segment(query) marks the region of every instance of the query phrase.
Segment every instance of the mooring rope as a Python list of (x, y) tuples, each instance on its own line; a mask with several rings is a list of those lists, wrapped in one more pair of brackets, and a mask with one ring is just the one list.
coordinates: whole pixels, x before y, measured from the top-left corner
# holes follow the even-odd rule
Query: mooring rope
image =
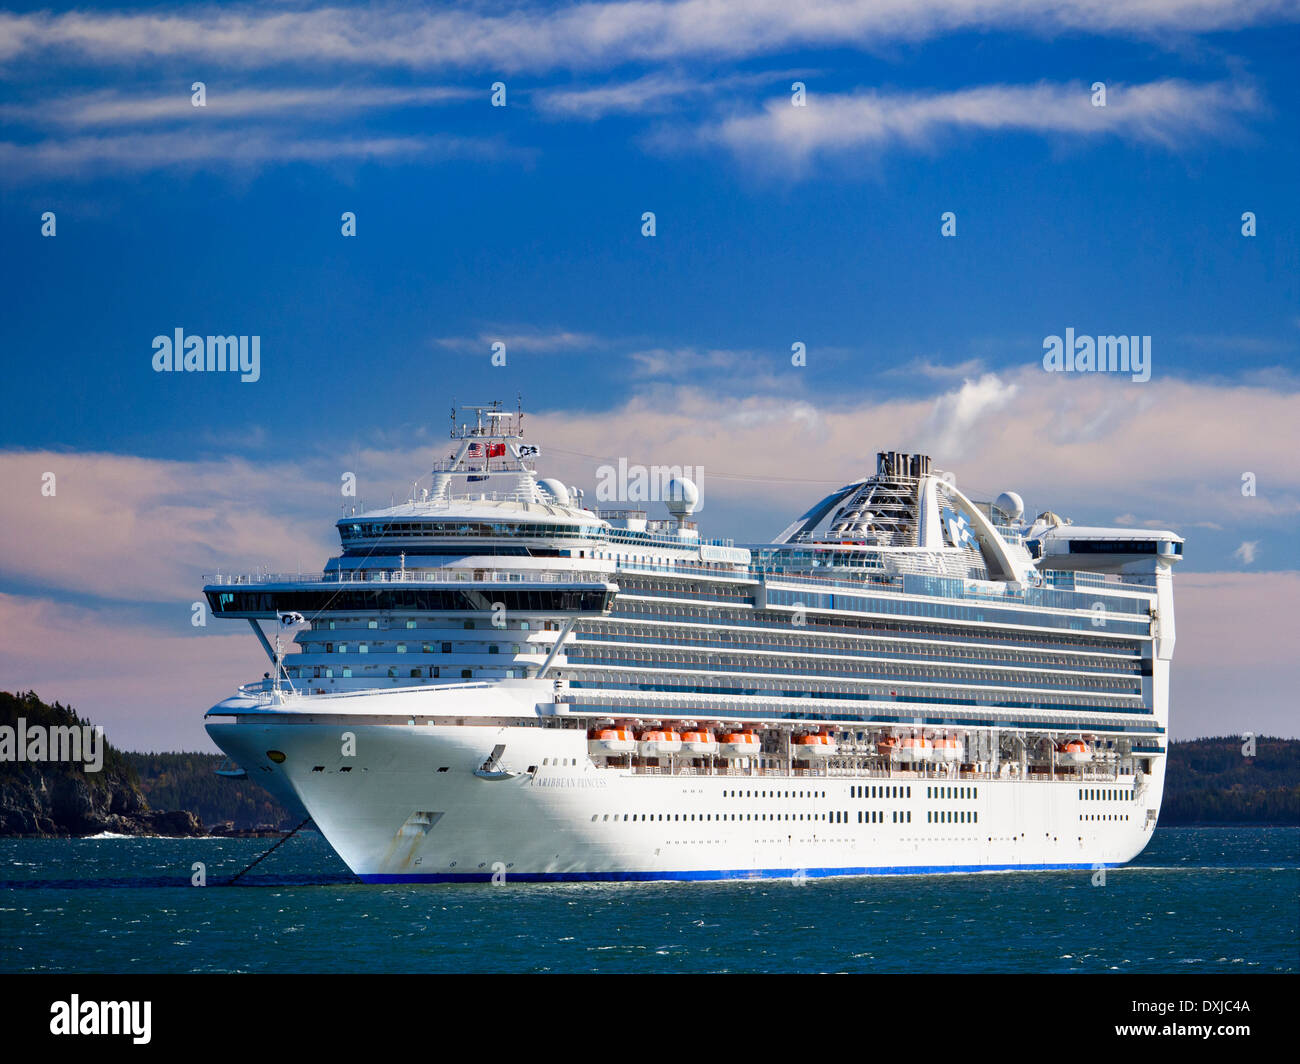
[(278, 848), (311, 821), (311, 817), (308, 817), (288, 833), (278, 840), (267, 850), (241, 871), (227, 881), (225, 885), (232, 885), (239, 879)]

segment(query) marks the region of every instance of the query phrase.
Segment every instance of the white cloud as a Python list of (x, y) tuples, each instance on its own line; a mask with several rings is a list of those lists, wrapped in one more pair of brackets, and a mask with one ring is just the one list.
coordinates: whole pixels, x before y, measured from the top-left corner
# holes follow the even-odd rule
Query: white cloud
[(46, 176), (85, 178), (102, 176), (105, 172), (130, 173), (158, 170), (186, 170), (208, 166), (256, 169), (268, 165), (301, 162), (316, 164), (352, 162), (399, 162), (417, 159), (498, 158), (510, 152), (493, 141), (443, 136), (400, 136), (374, 137), (335, 135), (312, 137), (286, 131), (214, 131), (190, 130), (153, 133), (130, 133), (50, 139), (32, 143), (0, 142), (0, 173), (12, 180)]
[(708, 76), (678, 71), (674, 72), (654, 72), (634, 79), (591, 86), (541, 89), (532, 94), (532, 100), (539, 110), (554, 117), (593, 121), (615, 114), (664, 114), (683, 101), (697, 103), (729, 92), (782, 82), (788, 88), (792, 78), (808, 78), (807, 72), (781, 71), (756, 74)]
[(1242, 541), (1234, 552), (1233, 556), (1240, 560), (1243, 564), (1248, 565), (1253, 564), (1256, 559), (1259, 541)]
[(485, 97), (484, 91), (445, 86), (409, 87), (338, 86), (321, 88), (223, 89), (215, 87), (206, 97), (206, 106), (199, 108), (192, 105), (187, 85), (167, 94), (124, 93), (113, 89), (58, 97), (42, 101), (0, 105), (0, 122), (73, 128), (113, 127), (182, 121), (206, 125), (228, 120), (288, 115), (298, 117), (327, 118), (349, 116), (361, 111), (438, 105)]
[(1261, 105), (1253, 88), (1229, 83), (1196, 84), (1171, 79), (1139, 85), (1111, 87), (1106, 107), (1092, 107), (1087, 84), (993, 85), (940, 93), (885, 93), (871, 90), (844, 94), (810, 94), (807, 107), (792, 107), (788, 98), (770, 99), (761, 110), (702, 125), (688, 135), (666, 131), (650, 141), (669, 148), (694, 142), (723, 145), (738, 156), (778, 160), (784, 165), (805, 166), (818, 156), (896, 147), (929, 148), (946, 135), (962, 132), (1016, 132), (1087, 137), (1112, 136), (1174, 149), (1195, 136), (1222, 136), (1235, 132), (1242, 116), (1257, 111)]
[(698, 376), (706, 374), (736, 372), (742, 367), (751, 365), (758, 360), (753, 352), (718, 349), (700, 349), (688, 346), (676, 348), (654, 348), (632, 352), (629, 357), (639, 375), (649, 377)]
[(677, 74), (654, 73), (634, 80), (591, 87), (543, 89), (534, 94), (534, 101), (539, 110), (552, 116), (592, 121), (614, 114), (647, 113), (664, 113), (674, 101), (692, 95), (699, 96), (715, 88), (712, 82)]
[(972, 377), (980, 373), (983, 368), (982, 359), (974, 358), (951, 364), (937, 362), (927, 358), (918, 358), (884, 371), (886, 375), (893, 377), (924, 378), (934, 380), (940, 380)]
[(485, 329), (476, 336), (442, 337), (432, 341), (437, 345), (446, 349), (477, 354), (490, 354), (493, 344), (500, 342), (505, 343), (507, 360), (512, 352), (542, 354), (584, 351), (605, 346), (606, 340), (593, 334), (559, 328), (551, 329), (504, 324), (492, 329)]
[[(251, 571), (263, 563), (278, 571), (295, 571), (301, 560), (307, 571), (319, 571), (328, 543), (329, 528), (321, 524), (339, 513), (339, 481), (308, 476), (302, 468), (283, 463), (256, 464), (237, 459), (191, 462), (167, 461), (106, 454), (68, 454), (53, 452), (0, 452), (0, 482), (7, 486), (0, 500), (0, 518), (6, 528), (22, 532), (8, 537), (0, 566), (11, 587), (14, 581), (91, 596), (135, 602), (175, 602), (180, 609), (201, 598), (202, 575), (221, 570)], [(318, 523), (304, 527), (286, 520), (286, 514), (317, 513)], [(56, 493), (52, 498), (41, 495), (42, 476), (54, 472)]]
[(988, 373), (975, 380), (966, 379), (959, 388), (940, 397), (934, 404), (926, 429), (934, 437), (934, 448), (938, 453), (952, 454), (964, 451), (974, 442), (971, 434), (984, 433), (986, 420), (996, 415), (1010, 403), (1018, 391), (1017, 384), (1002, 381), (996, 374)]
[(1292, 0), (1151, 0), (1121, 5), (1105, 0), (1047, 0), (1033, 5), (1017, 0), (804, 0), (751, 0), (733, 5), (710, 0), (624, 0), (610, 3), (576, 3), (557, 8), (525, 2), (497, 12), (469, 6), (423, 12), (388, 2), (368, 7), (305, 7), (293, 4), (185, 9), (8, 13), (0, 16), (0, 61), (69, 58), (125, 65), (183, 57), (187, 64), (215, 62), (250, 68), (293, 62), (435, 69), (448, 67), (507, 72), (612, 67), (629, 61), (740, 58), (820, 46), (871, 47), (890, 42), (923, 40), (960, 31), (1017, 30), (1046, 35), (1083, 32), (1104, 35), (1179, 35), (1294, 21), (1297, 13)]

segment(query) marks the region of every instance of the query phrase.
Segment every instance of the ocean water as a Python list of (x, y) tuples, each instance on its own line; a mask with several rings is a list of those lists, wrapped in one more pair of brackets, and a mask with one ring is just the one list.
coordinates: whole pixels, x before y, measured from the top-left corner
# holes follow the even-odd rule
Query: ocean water
[[(1092, 872), (1011, 873), (825, 880), (704, 883), (366, 886), (356, 882), (318, 833), (296, 835), (233, 887), (219, 885), (268, 848), (273, 840), (103, 838), (80, 840), (0, 840), (0, 972), (1105, 972), (1295, 972), (1300, 970), (1300, 828), (1159, 828), (1147, 850), (1129, 867), (1107, 870), (1105, 885), (1094, 886)], [(191, 886), (193, 862), (206, 865), (207, 887)]]

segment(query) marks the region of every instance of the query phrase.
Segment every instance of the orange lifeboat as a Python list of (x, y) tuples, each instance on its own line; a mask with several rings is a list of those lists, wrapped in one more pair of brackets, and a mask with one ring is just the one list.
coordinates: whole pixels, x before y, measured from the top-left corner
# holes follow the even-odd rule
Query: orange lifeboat
[(654, 758), (675, 755), (682, 750), (682, 738), (680, 734), (670, 728), (663, 728), (646, 731), (642, 733), (638, 742), (640, 756)]
[(898, 760), (905, 763), (920, 763), (930, 761), (933, 755), (934, 745), (923, 736), (905, 736), (899, 741), (897, 755)]
[(696, 729), (683, 732), (681, 736), (681, 751), (683, 755), (693, 757), (715, 756), (719, 750), (719, 745), (713, 733), (705, 729)]
[(588, 731), (588, 751), (591, 756), (619, 756), (634, 753), (637, 748), (635, 737), (631, 729), (616, 727), (606, 727)]
[(1089, 763), (1092, 759), (1092, 753), (1085, 742), (1079, 738), (1067, 742), (1057, 747), (1057, 757), (1059, 763), (1070, 765), (1077, 765)]
[(798, 760), (810, 761), (828, 759), (836, 753), (837, 745), (834, 739), (829, 735), (817, 733), (810, 733), (798, 736), (792, 740), (791, 749), (792, 756)]
[(934, 759), (943, 763), (955, 763), (962, 761), (963, 749), (961, 742), (957, 738), (948, 737), (936, 739), (934, 743)]
[(761, 745), (756, 734), (750, 731), (739, 731), (724, 734), (719, 745), (720, 754), (725, 758), (734, 759), (752, 757), (757, 757), (761, 749)]
[(877, 755), (888, 759), (894, 759), (897, 755), (897, 747), (898, 741), (896, 736), (889, 736), (882, 740), (876, 744), (877, 751)]

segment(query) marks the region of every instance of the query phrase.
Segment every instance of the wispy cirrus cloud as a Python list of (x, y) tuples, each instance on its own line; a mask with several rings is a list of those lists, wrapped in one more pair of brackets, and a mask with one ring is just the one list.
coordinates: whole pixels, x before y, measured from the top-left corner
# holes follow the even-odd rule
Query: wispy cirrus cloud
[(194, 107), (188, 91), (137, 93), (106, 90), (64, 95), (38, 101), (0, 105), (0, 122), (29, 126), (79, 129), (124, 127), (184, 121), (212, 124), (224, 121), (274, 117), (319, 118), (345, 117), (359, 112), (445, 105), (487, 96), (480, 90), (450, 86), (406, 87), (367, 86), (244, 88), (212, 91), (203, 107)]
[(550, 329), (538, 327), (504, 324), (493, 328), (484, 329), (474, 336), (451, 336), (433, 339), (434, 344), (445, 349), (463, 353), (482, 354), (491, 351), (492, 345), (499, 342), (506, 345), (507, 353), (516, 352), (547, 354), (590, 350), (606, 346), (607, 340), (594, 334), (558, 328)]
[(496, 140), (438, 135), (355, 136), (325, 132), (317, 135), (270, 130), (237, 131), (180, 130), (77, 136), (26, 143), (0, 140), (0, 180), (15, 182), (48, 176), (91, 179), (111, 174), (126, 174), (160, 170), (190, 170), (206, 167), (248, 169), (299, 162), (316, 164), (463, 159), (492, 159), (525, 154)]
[(735, 92), (787, 81), (793, 77), (808, 77), (806, 72), (788, 71), (703, 77), (686, 71), (654, 72), (634, 79), (580, 87), (550, 88), (534, 91), (532, 101), (539, 111), (551, 117), (585, 121), (594, 121), (616, 114), (657, 115), (666, 114), (682, 103), (696, 104)]
[(710, 0), (618, 0), (607, 3), (572, 3), (558, 8), (527, 2), (500, 9), (468, 7), (419, 11), (388, 2), (366, 7), (274, 5), (136, 10), (8, 13), (0, 16), (0, 62), (63, 59), (120, 65), (169, 59), (253, 67), (299, 62), (430, 69), (463, 68), (506, 72), (606, 68), (626, 62), (749, 57), (817, 46), (869, 47), (889, 42), (922, 40), (970, 29), (1156, 36), (1221, 31), (1297, 20), (1295, 0), (1152, 0), (1121, 5), (1108, 0), (1047, 0), (1031, 5), (1018, 0), (811, 0), (795, 5), (782, 0), (752, 0), (743, 4), (723, 4)]
[(1242, 118), (1263, 108), (1257, 92), (1248, 85), (1225, 82), (1195, 84), (1175, 78), (1139, 85), (1110, 87), (1106, 107), (1093, 106), (1088, 86), (1077, 84), (992, 85), (938, 93), (864, 91), (834, 94), (810, 94), (805, 107), (793, 107), (788, 96), (769, 100), (760, 110), (705, 123), (688, 132), (667, 130), (653, 138), (662, 147), (679, 147), (692, 143), (724, 146), (738, 156), (764, 158), (801, 166), (818, 156), (892, 147), (929, 148), (946, 136), (959, 133), (1023, 133), (1085, 137), (1112, 137), (1174, 149), (1194, 137), (1223, 137), (1240, 131)]
[(763, 357), (755, 352), (724, 349), (703, 349), (692, 347), (666, 348), (660, 347), (635, 351), (629, 355), (636, 375), (646, 377), (668, 377), (694, 375), (706, 373), (733, 373), (746, 369), (753, 370)]
[(905, 363), (882, 370), (883, 374), (891, 377), (922, 378), (929, 380), (958, 379), (971, 377), (981, 372), (984, 364), (981, 359), (974, 358), (955, 363), (941, 363), (928, 358), (915, 358)]

